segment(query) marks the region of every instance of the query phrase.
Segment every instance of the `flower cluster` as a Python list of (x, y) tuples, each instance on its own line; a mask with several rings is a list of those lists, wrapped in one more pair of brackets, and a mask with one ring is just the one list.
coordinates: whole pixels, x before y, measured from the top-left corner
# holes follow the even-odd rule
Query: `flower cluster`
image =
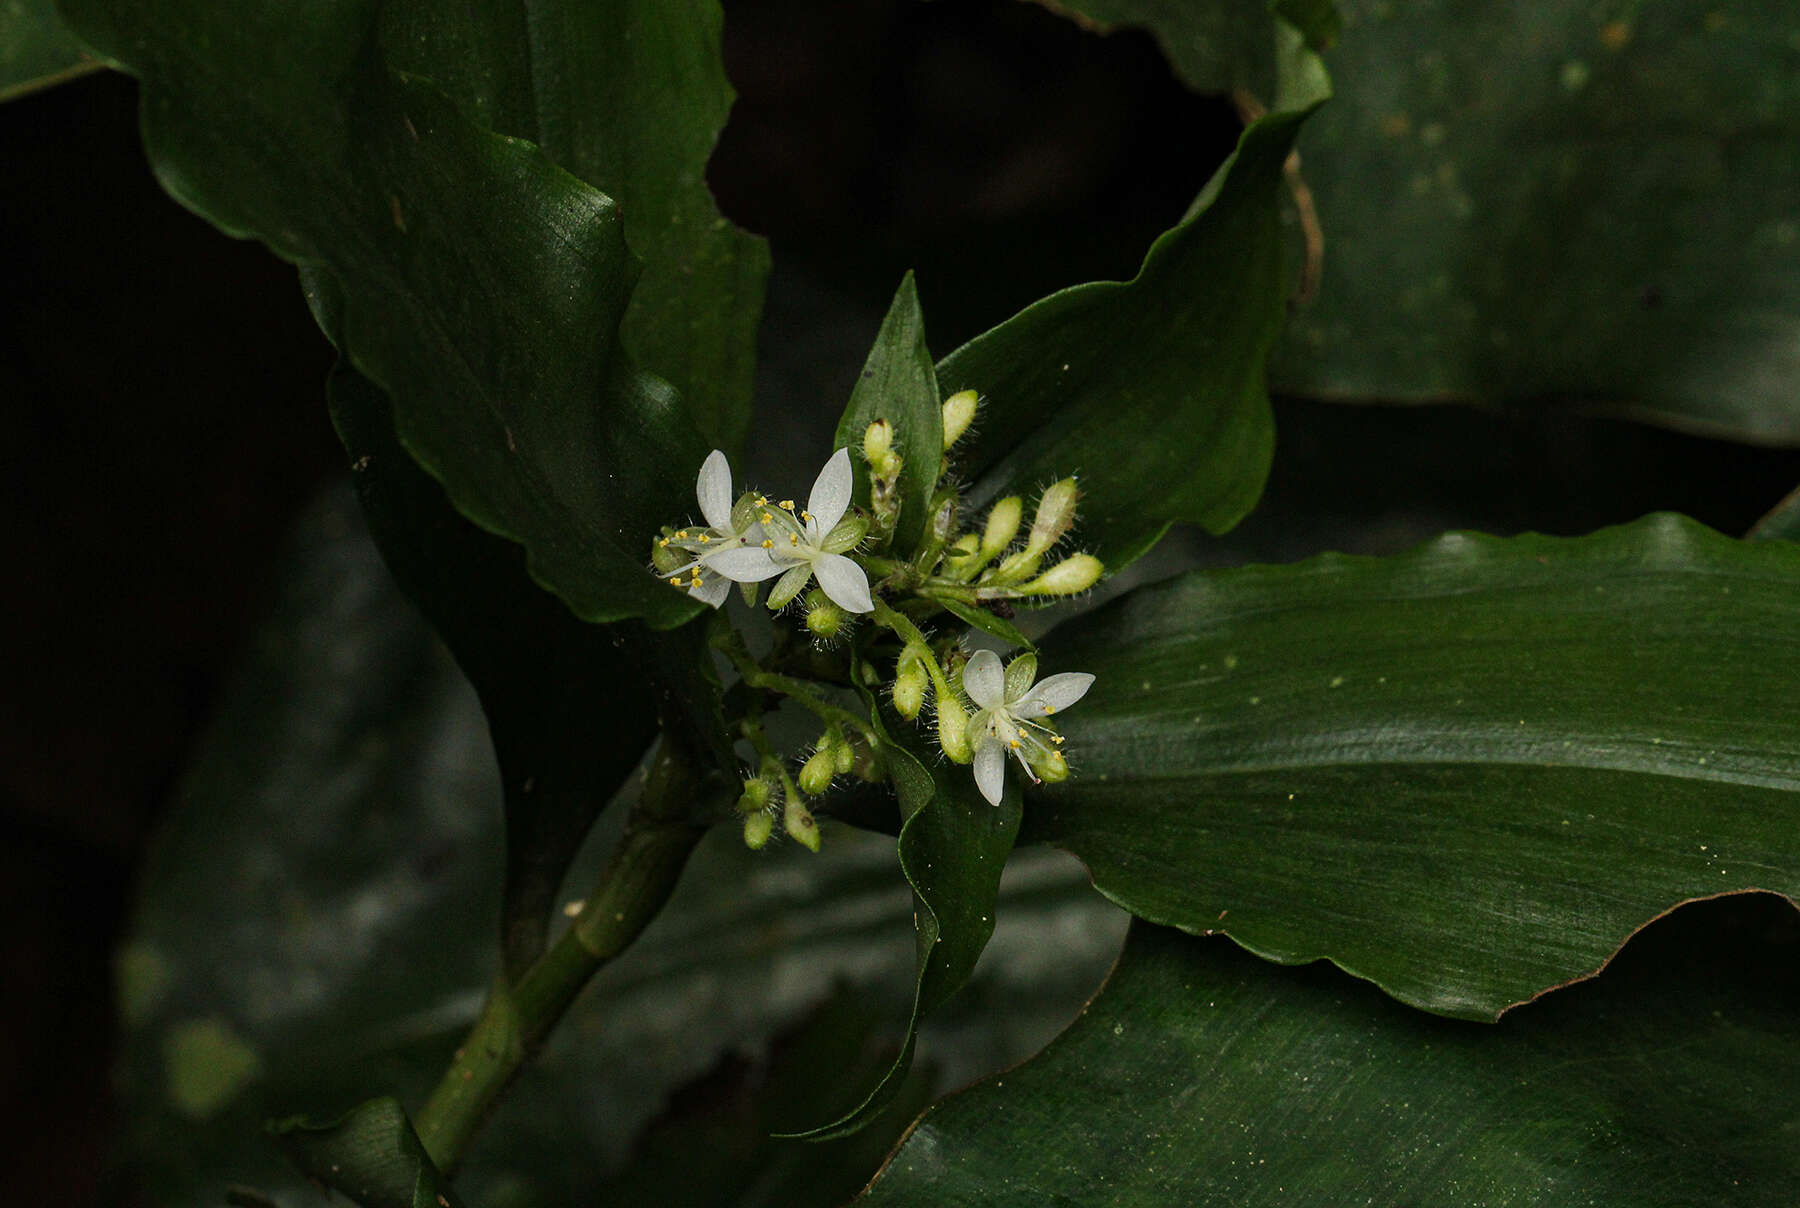
[[(1008, 620), (1013, 605), (1083, 593), (1105, 572), (1092, 553), (1053, 554), (1076, 525), (1079, 490), (1071, 477), (1043, 489), (1024, 537), (1024, 499), (1011, 495), (991, 504), (978, 530), (960, 532), (960, 492), (950, 474), (950, 452), (975, 419), (979, 396), (962, 390), (942, 403), (943, 445), (907, 448), (904, 432), (884, 418), (868, 425), (860, 450), (868, 479), (867, 506), (855, 509), (856, 473), (849, 448), (836, 449), (818, 474), (804, 507), (751, 490), (735, 494), (726, 454), (715, 450), (704, 460), (695, 487), (703, 524), (664, 529), (652, 548), (652, 565), (667, 582), (717, 610), (735, 582), (752, 604), (766, 581), (775, 580), (764, 602), (773, 611), (802, 599), (808, 630), (819, 644), (810, 653), (792, 649), (778, 626), (774, 651), (757, 658), (720, 616), (713, 644), (734, 663), (748, 693), (738, 732), (757, 754), (739, 801), (746, 842), (759, 848), (771, 838), (778, 815), (787, 834), (816, 851), (819, 833), (807, 801), (826, 792), (837, 775), (880, 779), (883, 739), (855, 702), (835, 703), (845, 683), (867, 682), (879, 665), (895, 668), (886, 690), (895, 712), (911, 721), (933, 704), (938, 745), (951, 762), (972, 765), (976, 787), (989, 802), (1001, 804), (1009, 754), (1033, 784), (1064, 781), (1070, 773), (1051, 716), (1082, 699), (1095, 677), (1071, 671), (1037, 681), (1036, 654), (1022, 653), (1006, 665), (989, 649), (967, 653), (956, 628), (930, 635), (922, 626), (940, 613), (966, 620), (1018, 644), (1028, 644)], [(806, 708), (826, 721), (826, 731), (795, 777), (771, 746), (760, 717), (764, 706), (782, 701)], [(930, 457), (937, 479), (925, 501), (930, 522), (903, 526), (908, 458)], [(844, 642), (852, 615), (874, 622)]]

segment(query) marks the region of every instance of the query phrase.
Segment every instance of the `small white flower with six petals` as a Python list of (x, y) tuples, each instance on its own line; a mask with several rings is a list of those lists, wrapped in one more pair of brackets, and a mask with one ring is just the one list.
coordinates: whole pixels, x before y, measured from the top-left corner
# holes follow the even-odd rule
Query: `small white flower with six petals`
[(730, 577), (719, 574), (712, 563), (719, 553), (743, 548), (763, 539), (749, 494), (734, 508), (731, 473), (725, 453), (715, 449), (702, 464), (696, 483), (697, 500), (707, 527), (690, 526), (673, 532), (658, 540), (656, 553), (659, 573), (665, 574), (672, 585), (686, 588), (688, 594), (717, 609), (729, 593)]
[(874, 607), (866, 572), (845, 554), (863, 538), (867, 526), (858, 517), (846, 517), (854, 482), (848, 449), (839, 449), (822, 469), (813, 486), (806, 509), (797, 513), (792, 499), (771, 506), (761, 500), (754, 517), (761, 527), (761, 540), (706, 557), (705, 566), (730, 580), (754, 583), (781, 575), (782, 579), (770, 594), (769, 606), (777, 609), (792, 599), (816, 576), (822, 590), (834, 603), (852, 613), (870, 613)]

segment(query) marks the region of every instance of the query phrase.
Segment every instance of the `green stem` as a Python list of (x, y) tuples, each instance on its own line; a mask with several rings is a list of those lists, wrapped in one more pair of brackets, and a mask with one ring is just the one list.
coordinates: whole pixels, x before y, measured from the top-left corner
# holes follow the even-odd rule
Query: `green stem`
[(873, 619), (898, 635), (907, 643), (921, 648), (920, 662), (924, 665), (940, 700), (956, 699), (952, 690), (944, 673), (931, 653), (931, 646), (923, 632), (912, 620), (876, 598)]
[(454, 1170), (486, 1118), (526, 1062), (532, 1059), (572, 1002), (597, 970), (628, 947), (668, 900), (689, 857), (707, 828), (696, 807), (699, 782), (693, 766), (665, 739), (600, 884), (562, 937), (511, 986), (497, 982), (481, 1015), (429, 1099), (413, 1120), (429, 1157), (447, 1174)]
[(731, 660), (745, 684), (753, 688), (775, 692), (788, 698), (812, 712), (823, 721), (849, 728), (873, 741), (873, 736), (868, 721), (845, 709), (830, 703), (817, 696), (808, 682), (766, 670), (756, 663), (738, 641), (721, 641), (714, 645)]

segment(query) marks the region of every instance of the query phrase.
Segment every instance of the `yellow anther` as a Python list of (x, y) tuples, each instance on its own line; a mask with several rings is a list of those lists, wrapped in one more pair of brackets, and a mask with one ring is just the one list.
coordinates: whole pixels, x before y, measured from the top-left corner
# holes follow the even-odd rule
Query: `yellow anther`
[(774, 544), (772, 539), (764, 539), (761, 544), (763, 549), (772, 549)]
[(682, 586), (682, 581), (680, 576), (676, 575), (669, 580), (670, 584), (678, 587)]
[(1047, 704), (1043, 707), (1045, 716), (1055, 713), (1055, 707)]
[(796, 546), (798, 543), (798, 538), (797, 534), (790, 534), (790, 544)]
[(667, 548), (670, 543), (669, 539), (665, 538), (659, 541), (659, 548)]
[(778, 505), (782, 510), (793, 511), (795, 507), (794, 500), (782, 500)]
[(800, 512), (800, 516), (803, 521), (811, 521), (812, 517), (810, 513), (804, 510)]
[(761, 521), (764, 523), (773, 523), (773, 515), (769, 512), (765, 511), (761, 513)]
[(683, 539), (687, 538), (689, 534), (686, 530), (680, 530), (674, 535), (678, 539)]
[(1009, 747), (1016, 750), (1020, 748), (1021, 744), (1019, 740), (1015, 739), (1009, 741)]
[(768, 502), (767, 497), (759, 494), (754, 499), (755, 506), (761, 507), (766, 506)]
[(706, 534), (701, 534), (698, 539), (701, 544), (708, 544), (711, 538)]
[(1059, 746), (1063, 744), (1065, 740), (1063, 736), (1057, 735), (1052, 735), (1051, 740), (1053, 743)]

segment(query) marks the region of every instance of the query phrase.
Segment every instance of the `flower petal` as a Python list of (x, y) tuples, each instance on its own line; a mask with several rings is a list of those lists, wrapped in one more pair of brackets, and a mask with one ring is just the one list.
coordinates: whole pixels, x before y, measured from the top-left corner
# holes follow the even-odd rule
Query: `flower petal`
[(962, 675), (964, 690), (977, 707), (983, 710), (1001, 710), (1005, 704), (1005, 683), (1004, 674), (999, 658), (992, 650), (975, 651), (965, 666)]
[(828, 533), (839, 522), (850, 503), (853, 485), (853, 474), (848, 448), (840, 448), (828, 461), (819, 473), (810, 493), (807, 509), (818, 534)]
[(1012, 707), (1012, 713), (1022, 718), (1036, 718), (1065, 709), (1082, 698), (1096, 679), (1091, 673), (1058, 673), (1044, 680)]
[(740, 582), (757, 582), (771, 578), (787, 570), (791, 563), (776, 561), (768, 551), (758, 546), (725, 549), (707, 556), (703, 561), (705, 567), (729, 580)]
[(729, 534), (733, 532), (731, 517), (732, 506), (731, 473), (726, 455), (721, 450), (713, 450), (702, 464), (697, 480), (696, 489), (699, 506), (708, 525), (719, 532)]
[(983, 796), (993, 805), (1000, 806), (1004, 789), (1005, 748), (998, 740), (986, 739), (980, 743), (974, 755), (973, 768), (976, 783)]
[(866, 613), (874, 609), (866, 574), (862, 567), (849, 558), (838, 554), (826, 554), (815, 559), (813, 563), (821, 588), (834, 603), (851, 612)]
[(700, 586), (688, 588), (689, 595), (716, 609), (722, 605), (730, 591), (731, 581), (722, 577), (715, 577), (705, 580)]

